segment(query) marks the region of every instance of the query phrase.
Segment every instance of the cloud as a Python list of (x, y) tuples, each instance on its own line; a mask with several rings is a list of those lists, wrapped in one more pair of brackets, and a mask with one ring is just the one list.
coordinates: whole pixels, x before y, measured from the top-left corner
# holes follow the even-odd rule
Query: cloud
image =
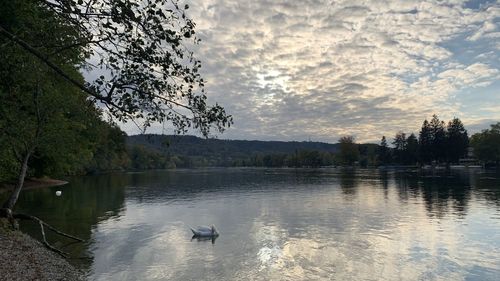
[(498, 37), (499, 32), (492, 32), (497, 29), (496, 24), (490, 21), (487, 21), (475, 32), (470, 36), (467, 39), (471, 41), (476, 41), (485, 36), (492, 37)]
[(488, 65), (480, 63), (476, 63), (466, 67), (462, 66), (455, 68), (446, 70), (438, 74), (438, 78), (446, 79), (447, 80), (451, 80), (450, 84), (453, 84), (457, 86), (466, 86), (477, 87), (486, 86), (493, 82), (494, 78), (498, 78), (499, 69), (491, 69)]
[[(480, 89), (499, 79), (497, 28), (500, 11), (499, 3), (485, 3), (473, 8), (467, 8), (467, 1), (454, 0), (444, 1), (365, 1), (354, 5), (352, 1), (306, 0), (300, 2), (263, 0), (249, 1), (201, 0), (190, 4), (190, 15), (197, 23), (198, 36), (203, 40), (195, 51), (203, 63), (203, 73), (206, 78), (209, 100), (222, 103), (233, 116), (236, 124), (221, 137), (243, 139), (319, 140), (335, 142), (340, 135), (353, 134), (361, 141), (376, 141), (383, 135), (391, 135), (400, 130), (406, 131), (417, 130), (423, 120), (438, 112), (441, 118), (461, 117), (468, 112), (460, 112), (460, 100), (453, 99), (459, 91), (469, 88)], [(467, 62), (462, 59), (471, 50), (484, 56)], [(490, 119), (500, 118), (499, 113), (491, 113)], [(454, 46), (464, 46), (469, 44), (466, 50)]]

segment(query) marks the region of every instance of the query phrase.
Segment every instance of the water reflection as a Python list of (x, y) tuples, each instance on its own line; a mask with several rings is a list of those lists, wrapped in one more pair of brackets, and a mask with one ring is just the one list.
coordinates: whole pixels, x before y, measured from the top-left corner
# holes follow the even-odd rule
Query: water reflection
[(395, 173), (396, 188), (399, 192), (400, 200), (406, 201), (410, 198), (421, 198), (424, 200), (427, 212), (430, 217), (434, 217), (441, 218), (451, 213), (458, 218), (462, 218), (466, 216), (470, 200), (485, 200), (490, 203), (498, 205), (498, 195), (500, 182), (497, 178), (490, 177), (497, 175), (495, 172), (483, 173), (490, 175), (488, 181), (481, 180), (478, 173), (472, 173), (469, 171), (451, 171), (438, 174), (420, 173)]
[[(413, 171), (273, 169), (206, 169), (109, 175), (74, 179), (64, 190), (61, 198), (54, 197), (52, 189), (25, 192), (18, 207), (41, 217), (71, 233), (90, 238), (89, 245), (74, 246), (73, 252), (79, 255), (87, 253), (94, 261), (81, 266), (88, 269), (92, 280), (252, 280), (374, 280), (498, 280), (500, 276), (500, 185), (498, 173), (464, 172), (442, 173), (422, 173)], [(189, 226), (215, 224), (222, 234), (217, 240), (192, 240)]]
[(340, 186), (344, 195), (346, 195), (346, 199), (353, 199), (356, 193), (358, 181), (358, 177), (356, 175), (356, 170), (352, 169), (343, 169), (339, 174), (340, 182)]
[(213, 244), (215, 244), (215, 240), (219, 237), (218, 236), (206, 237), (202, 237), (194, 235), (191, 237), (191, 241), (205, 242), (209, 241)]
[[(70, 179), (71, 183), (65, 186), (30, 190), (22, 192), (16, 207), (17, 211), (36, 215), (55, 227), (68, 233), (82, 238), (90, 242), (86, 244), (76, 243), (56, 235), (51, 232), (47, 232), (48, 240), (53, 242), (56, 246), (61, 247), (74, 258), (71, 262), (84, 266), (89, 266), (93, 255), (86, 251), (92, 241), (92, 232), (95, 225), (104, 220), (120, 217), (124, 211), (125, 195), (125, 184), (127, 179), (121, 176), (106, 176), (79, 177)], [(36, 238), (41, 239), (39, 225), (27, 222), (21, 224), (22, 229)], [(55, 190), (63, 190), (62, 197), (55, 196)]]

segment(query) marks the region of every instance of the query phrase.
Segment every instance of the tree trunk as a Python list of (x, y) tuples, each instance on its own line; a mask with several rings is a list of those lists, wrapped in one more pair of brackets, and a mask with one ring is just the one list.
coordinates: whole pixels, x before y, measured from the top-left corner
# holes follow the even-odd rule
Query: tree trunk
[(12, 192), (8, 200), (4, 203), (3, 208), (9, 209), (12, 210), (16, 203), (18, 199), (21, 190), (24, 184), (24, 182), (28, 167), (28, 162), (31, 155), (31, 151), (27, 151), (25, 155), (23, 160), (19, 174), (18, 182), (15, 188)]

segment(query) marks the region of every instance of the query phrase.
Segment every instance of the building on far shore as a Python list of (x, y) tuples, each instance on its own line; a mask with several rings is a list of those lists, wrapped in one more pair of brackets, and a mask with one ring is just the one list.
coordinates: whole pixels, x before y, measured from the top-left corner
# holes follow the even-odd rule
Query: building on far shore
[(471, 168), (482, 167), (482, 166), (479, 160), (475, 157), (474, 153), (474, 149), (472, 147), (468, 147), (467, 150), (467, 152), (464, 158), (460, 158), (459, 161), (459, 165), (452, 165), (451, 168), (463, 168), (461, 167), (467, 168)]

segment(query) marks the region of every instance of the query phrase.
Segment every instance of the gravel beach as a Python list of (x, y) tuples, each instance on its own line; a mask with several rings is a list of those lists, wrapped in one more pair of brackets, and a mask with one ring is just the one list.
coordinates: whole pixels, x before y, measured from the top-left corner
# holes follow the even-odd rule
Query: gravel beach
[(0, 221), (0, 280), (18, 281), (31, 280), (85, 280), (82, 273), (67, 262), (66, 260), (55, 253), (45, 248), (44, 245), (27, 235), (18, 231), (12, 231), (5, 228), (4, 222)]

